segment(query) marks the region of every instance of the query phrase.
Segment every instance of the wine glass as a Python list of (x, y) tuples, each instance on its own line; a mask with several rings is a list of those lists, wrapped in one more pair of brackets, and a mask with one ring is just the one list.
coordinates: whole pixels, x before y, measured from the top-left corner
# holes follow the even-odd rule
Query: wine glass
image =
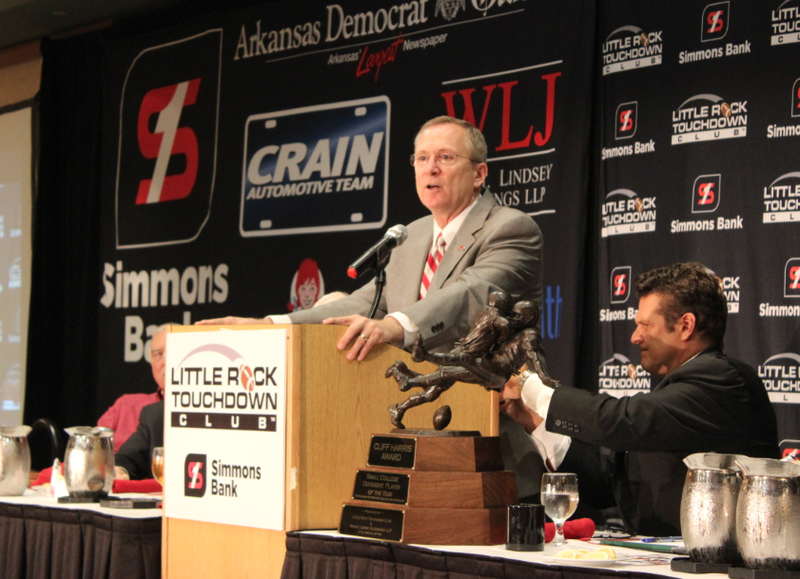
[(151, 467), (154, 477), (163, 487), (164, 483), (164, 447), (154, 447), (152, 454)]
[(577, 474), (571, 473), (545, 473), (542, 478), (541, 491), (541, 501), (544, 506), (546, 514), (554, 521), (556, 528), (556, 533), (551, 546), (562, 546), (567, 544), (563, 532), (563, 523), (573, 515), (578, 505), (579, 499)]

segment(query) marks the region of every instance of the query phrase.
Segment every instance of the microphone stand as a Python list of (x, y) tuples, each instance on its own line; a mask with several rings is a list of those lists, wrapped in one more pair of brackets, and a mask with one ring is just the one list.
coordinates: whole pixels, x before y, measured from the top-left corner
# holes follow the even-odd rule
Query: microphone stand
[(386, 281), (385, 267), (389, 260), (380, 259), (380, 255), (376, 261), (375, 294), (374, 299), (369, 313), (367, 317), (373, 320), (378, 307)]

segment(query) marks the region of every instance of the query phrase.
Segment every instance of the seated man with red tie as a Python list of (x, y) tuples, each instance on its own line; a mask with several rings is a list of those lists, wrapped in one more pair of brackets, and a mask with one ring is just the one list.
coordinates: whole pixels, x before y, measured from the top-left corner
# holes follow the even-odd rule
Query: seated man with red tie
[(468, 334), (475, 317), (483, 308), (490, 293), (499, 290), (507, 292), (514, 301), (531, 300), (541, 305), (542, 281), (542, 239), (540, 229), (530, 216), (516, 209), (499, 206), (484, 184), (488, 172), (486, 143), (482, 133), (468, 122), (441, 115), (425, 123), (416, 136), (411, 161), (415, 173), (418, 198), (431, 214), (408, 225), (408, 239), (393, 251), (386, 269), (386, 286), (375, 319), (367, 318), (375, 293), (374, 280), (348, 296), (326, 305), (281, 316), (270, 316), (261, 319), (229, 317), (198, 322), (202, 324), (324, 323), (349, 326), (337, 345), (341, 351), (349, 348), (348, 359), (362, 361), (375, 344), (388, 343), (409, 348), (419, 334), (428, 350), (445, 351), (452, 348), (456, 340)]

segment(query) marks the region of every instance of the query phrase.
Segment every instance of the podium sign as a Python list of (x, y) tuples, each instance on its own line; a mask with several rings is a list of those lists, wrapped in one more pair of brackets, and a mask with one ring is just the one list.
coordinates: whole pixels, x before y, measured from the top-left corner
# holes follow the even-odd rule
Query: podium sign
[(215, 332), (169, 333), (167, 339), (167, 365), (165, 407), (165, 517), (284, 531), (285, 487), (287, 336), (285, 329)]

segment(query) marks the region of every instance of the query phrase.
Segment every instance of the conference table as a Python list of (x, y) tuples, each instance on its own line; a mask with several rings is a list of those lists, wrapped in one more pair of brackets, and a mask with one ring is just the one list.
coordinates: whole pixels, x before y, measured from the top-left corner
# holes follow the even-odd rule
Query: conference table
[[(4, 579), (136, 579), (158, 579), (161, 575), (162, 509), (114, 509), (102, 507), (95, 503), (61, 504), (54, 498), (45, 496), (28, 489), (23, 496), (0, 498), (0, 576)], [(126, 496), (144, 496), (134, 494)]]
[[(287, 533), (287, 550), (281, 579), (349, 579), (353, 578), (388, 579), (593, 579), (653, 579), (659, 577), (685, 579), (693, 575), (671, 571), (670, 562), (675, 555), (616, 547), (618, 563), (605, 567), (607, 562), (552, 561), (552, 555), (568, 548), (596, 548), (600, 546), (570, 539), (568, 547), (553, 547), (547, 545), (544, 552), (523, 552), (506, 550), (504, 545), (486, 546), (441, 546), (409, 545), (341, 535), (333, 531), (297, 531)], [(704, 573), (702, 579), (727, 579), (728, 575), (721, 573)]]

